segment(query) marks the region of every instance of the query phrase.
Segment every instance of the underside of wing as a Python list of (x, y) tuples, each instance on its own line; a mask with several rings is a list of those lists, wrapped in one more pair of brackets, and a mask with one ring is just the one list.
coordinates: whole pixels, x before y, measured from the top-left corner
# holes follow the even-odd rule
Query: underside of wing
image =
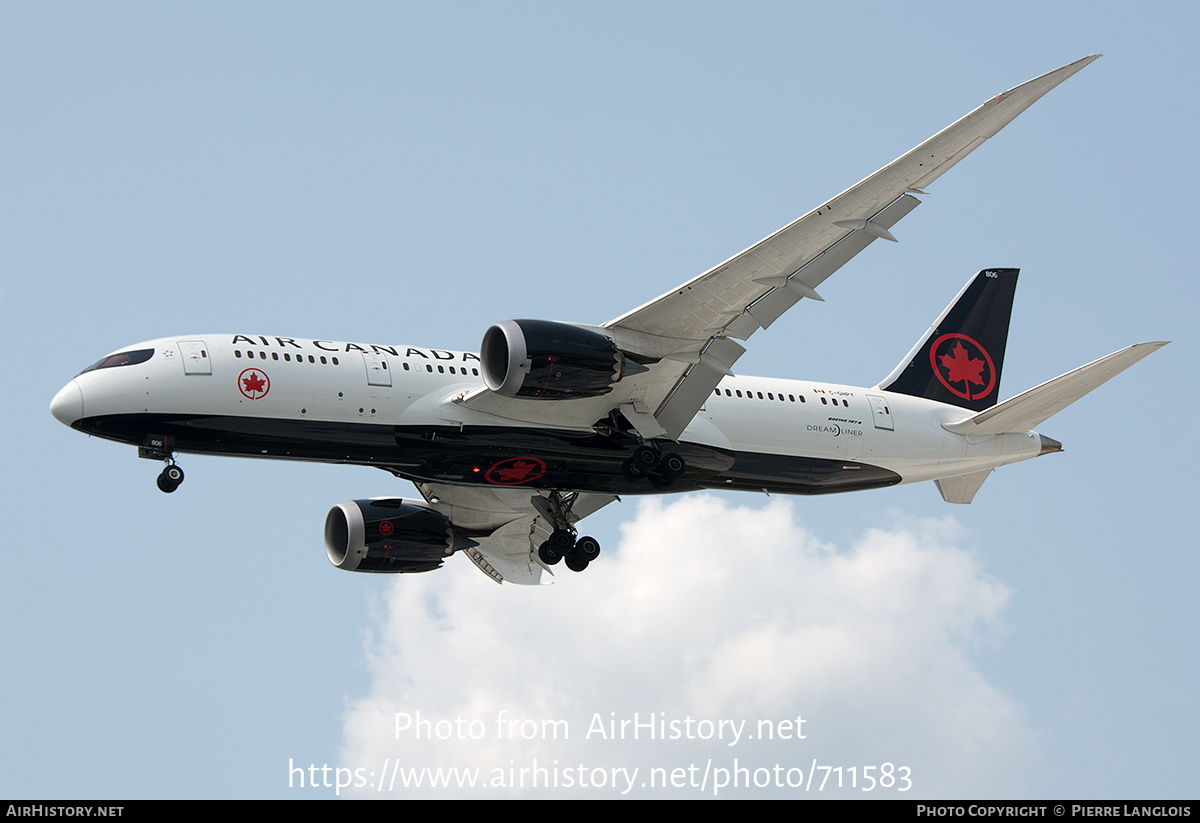
[(474, 545), (461, 550), (479, 569), (498, 583), (507, 582), (525, 585), (540, 584), (543, 570), (549, 570), (538, 558), (537, 548), (549, 538), (554, 529), (550, 515), (558, 514), (571, 525), (616, 499), (613, 495), (576, 493), (565, 497), (566, 509), (551, 506), (549, 495), (532, 489), (465, 486), (417, 482), (416, 486), (429, 505), (447, 516), (454, 527), (470, 534)]

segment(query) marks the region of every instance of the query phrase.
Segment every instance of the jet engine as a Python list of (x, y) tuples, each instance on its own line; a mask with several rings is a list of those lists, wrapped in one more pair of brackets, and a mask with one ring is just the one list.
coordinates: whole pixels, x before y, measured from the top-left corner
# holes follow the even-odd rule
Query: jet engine
[(481, 346), (481, 360), (483, 375), (488, 388), (504, 396), (549, 399), (561, 399), (598, 396), (608, 393), (627, 373), (645, 370), (618, 349), (613, 341), (601, 333), (577, 325), (539, 320), (507, 320), (492, 325), (485, 333)]
[(397, 498), (379, 498), (344, 502), (332, 508), (327, 516), (324, 531), (326, 550), (331, 563), (342, 570), (369, 572), (423, 572), (439, 568), (445, 559), (455, 551), (477, 544), (456, 530), (445, 515), (416, 502)]

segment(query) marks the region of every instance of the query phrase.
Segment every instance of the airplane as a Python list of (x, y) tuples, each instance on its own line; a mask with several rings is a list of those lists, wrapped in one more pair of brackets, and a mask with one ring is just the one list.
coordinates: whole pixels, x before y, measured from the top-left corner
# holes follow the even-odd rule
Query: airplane
[(1018, 270), (996, 267), (978, 272), (888, 376), (871, 388), (738, 375), (732, 371), (746, 340), (801, 300), (819, 301), (821, 283), (876, 239), (895, 240), (891, 229), (920, 203), (917, 194), (1050, 90), (1098, 58), (1094, 54), (1003, 92), (867, 178), (735, 256), (661, 296), (599, 326), (530, 319), (503, 320), (486, 329), (479, 352), (246, 334), (196, 335), (159, 339), (122, 348), (85, 369), (53, 397), (51, 414), (78, 431), (138, 447), (138, 456), (165, 462), (156, 484), (173, 493), (185, 477), (174, 455), (192, 453), (375, 466), (414, 483), (423, 500), (380, 498), (342, 502), (329, 511), (323, 532), (328, 558), (339, 569), (369, 572), (422, 572), (440, 568), (447, 557), (460, 552), (497, 583), (537, 584), (561, 559), (573, 572), (585, 569), (601, 552), (596, 538), (578, 535), (578, 521), (624, 495), (726, 489), (803, 495), (845, 492), (933, 480), (946, 502), (969, 503), (995, 467), (1062, 450), (1060, 443), (1032, 429), (1159, 347), (1162, 341), (1130, 346), (1001, 402), (998, 391)]

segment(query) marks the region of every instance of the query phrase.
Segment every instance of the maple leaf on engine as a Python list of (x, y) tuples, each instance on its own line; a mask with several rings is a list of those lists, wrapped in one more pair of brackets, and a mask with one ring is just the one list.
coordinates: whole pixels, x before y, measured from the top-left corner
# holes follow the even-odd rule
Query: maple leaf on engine
[(961, 343), (956, 343), (951, 355), (940, 355), (939, 360), (948, 373), (946, 378), (950, 382), (968, 382), (983, 386), (985, 382), (981, 374), (986, 361), (972, 358)]
[(243, 382), (246, 392), (253, 393), (259, 393), (263, 392), (264, 386), (264, 382), (257, 373), (251, 373), (248, 377), (244, 378)]

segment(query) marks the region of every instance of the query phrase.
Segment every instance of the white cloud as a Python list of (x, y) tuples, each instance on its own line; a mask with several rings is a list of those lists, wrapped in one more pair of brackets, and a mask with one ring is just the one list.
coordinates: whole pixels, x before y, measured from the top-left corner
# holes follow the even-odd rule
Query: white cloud
[[(462, 559), (433, 574), (398, 578), (380, 605), (377, 632), (368, 651), (373, 677), (371, 693), (349, 705), (342, 764), (373, 785), (385, 767), (478, 768), (481, 783), (504, 779), (505, 788), (474, 789), (469, 796), (615, 797), (626, 784), (612, 769), (638, 770), (631, 796), (711, 797), (722, 773), (772, 785), (721, 789), (721, 796), (806, 795), (776, 784), (816, 770), (807, 796), (831, 796), (839, 773), (830, 773), (823, 794), (815, 791), (826, 767), (840, 767), (844, 786), (854, 768), (860, 796), (973, 796), (1018, 794), (1037, 757), (1021, 708), (973, 669), (969, 648), (994, 634), (1009, 592), (983, 572), (972, 553), (956, 546), (963, 536), (953, 521), (926, 521), (870, 530), (848, 551), (824, 544), (793, 519), (791, 503), (777, 500), (761, 508), (734, 506), (714, 496), (696, 495), (671, 501), (645, 500), (619, 542), (582, 575), (559, 570), (557, 585), (535, 589), (492, 585)], [(746, 723), (733, 746), (727, 724), (722, 739), (647, 739), (647, 730), (614, 741), (586, 734), (593, 721), (631, 720), (677, 721), (683, 735), (708, 732), (699, 721)], [(565, 720), (570, 739), (497, 739), (500, 712), (532, 730), (544, 721)], [(910, 768), (912, 791), (898, 795), (895, 787), (862, 793), (865, 766), (877, 780), (885, 762)], [(395, 734), (397, 711), (415, 719), (417, 712), (450, 739), (417, 740), (412, 729)], [(757, 740), (761, 720), (787, 732), (800, 716), (805, 739)], [(459, 789), (401, 790), (399, 782), (382, 796), (458, 795)], [(539, 787), (507, 788), (537, 761)], [(650, 788), (678, 769), (686, 788)], [(607, 787), (579, 788), (580, 765), (589, 784), (604, 772)]]

